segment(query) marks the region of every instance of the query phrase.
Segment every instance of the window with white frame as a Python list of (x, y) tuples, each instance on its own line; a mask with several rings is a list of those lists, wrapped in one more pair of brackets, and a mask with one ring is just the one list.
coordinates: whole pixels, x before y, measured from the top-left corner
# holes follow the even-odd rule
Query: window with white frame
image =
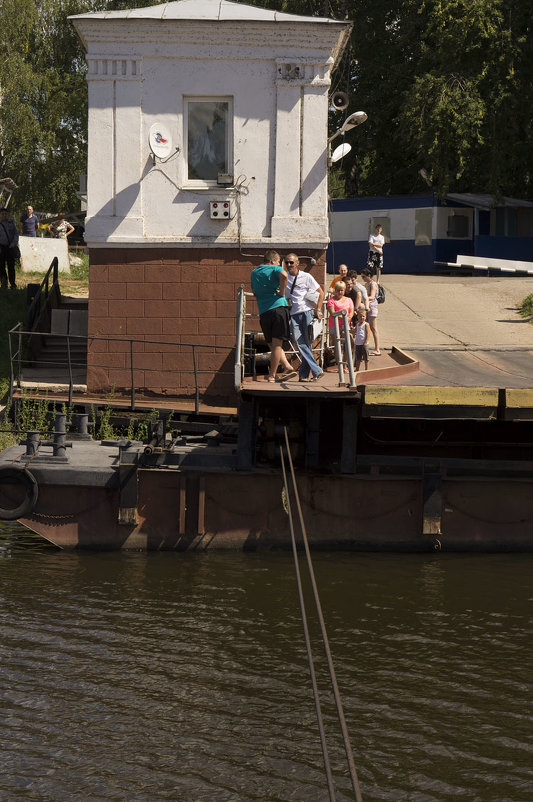
[(218, 175), (232, 173), (233, 165), (233, 103), (230, 97), (185, 97), (184, 102), (184, 134), (186, 165), (186, 183), (194, 186), (217, 185)]

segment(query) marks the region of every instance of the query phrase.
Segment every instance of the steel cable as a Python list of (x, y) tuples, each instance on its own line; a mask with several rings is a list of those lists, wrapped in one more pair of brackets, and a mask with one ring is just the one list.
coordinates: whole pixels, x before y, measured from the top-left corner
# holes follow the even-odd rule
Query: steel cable
[[(298, 511), (301, 530), (315, 605), (320, 626), (324, 648), (328, 665), (329, 673), (345, 750), (351, 780), (356, 802), (363, 802), (350, 742), (331, 652), (312, 564), (307, 535), (301, 507), (289, 442), (287, 429), (284, 425), (284, 436), (294, 494)], [(292, 519), (289, 514), (289, 519), (291, 523), (291, 537), (293, 537), (293, 530)], [(282, 453), (282, 467), (285, 482), (285, 470)], [(289, 505), (289, 497), (287, 489), (287, 504)], [(295, 552), (295, 562), (297, 562), (297, 556)]]
[(294, 560), (299, 600), (305, 641), (311, 679), (317, 719), (328, 787), (330, 802), (335, 802), (335, 788), (329, 758), (318, 689), (310, 639), (302, 585), (291, 506), (289, 489), (286, 472), (283, 450), (283, 446), (280, 446), (280, 453), (287, 508), (291, 537), (291, 541)]

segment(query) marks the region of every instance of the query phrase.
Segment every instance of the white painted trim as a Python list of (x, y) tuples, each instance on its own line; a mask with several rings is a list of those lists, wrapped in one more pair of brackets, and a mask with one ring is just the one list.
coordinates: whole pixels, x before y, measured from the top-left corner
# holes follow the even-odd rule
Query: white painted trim
[(188, 179), (188, 110), (190, 102), (228, 102), (227, 140), (226, 143), (226, 156), (227, 168), (225, 172), (233, 174), (234, 166), (234, 98), (230, 95), (224, 96), (206, 95), (208, 96), (187, 95), (183, 95), (182, 99), (183, 107), (183, 149), (184, 169), (184, 182), (181, 189), (190, 189), (190, 190), (219, 188), (217, 181), (205, 181)]
[[(193, 245), (201, 248), (212, 249), (218, 248), (239, 250), (239, 246), (234, 238), (228, 241), (218, 240), (209, 241), (188, 239), (159, 240), (136, 239), (129, 237), (123, 241), (117, 240), (96, 241), (90, 240), (85, 243), (89, 249), (122, 249), (127, 248), (142, 249), (153, 248), (176, 249), (189, 248)], [(245, 251), (250, 248), (263, 247), (268, 248), (300, 246), (300, 250), (326, 250), (330, 241), (311, 241), (307, 238), (300, 240), (290, 239), (276, 239), (264, 238), (262, 239), (247, 240), (241, 242), (241, 250)]]
[(142, 58), (138, 56), (99, 56), (90, 54), (86, 58), (88, 69), (86, 76), (86, 81), (101, 80), (105, 80), (138, 81), (142, 80)]

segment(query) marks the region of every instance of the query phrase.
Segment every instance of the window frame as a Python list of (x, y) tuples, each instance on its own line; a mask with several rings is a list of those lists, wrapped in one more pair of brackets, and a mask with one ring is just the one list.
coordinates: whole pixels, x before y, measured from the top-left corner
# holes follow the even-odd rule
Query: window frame
[(189, 178), (188, 146), (189, 105), (191, 102), (198, 103), (205, 102), (218, 103), (223, 102), (228, 104), (227, 126), (226, 133), (226, 173), (233, 174), (234, 150), (233, 151), (234, 139), (234, 135), (233, 131), (234, 123), (234, 96), (226, 95), (183, 95), (183, 142), (184, 178), (183, 187), (195, 189), (211, 189), (220, 185), (216, 179), (210, 180)]

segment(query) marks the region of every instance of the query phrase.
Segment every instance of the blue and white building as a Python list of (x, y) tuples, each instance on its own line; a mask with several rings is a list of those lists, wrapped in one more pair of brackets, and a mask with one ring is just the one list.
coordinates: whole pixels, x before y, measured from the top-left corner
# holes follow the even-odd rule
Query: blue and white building
[(431, 273), (435, 271), (435, 262), (455, 262), (457, 254), (524, 261), (533, 261), (533, 203), (506, 197), (499, 202), (489, 194), (449, 194), (443, 202), (432, 193), (418, 195), (362, 197), (330, 201), (330, 244), (327, 255), (327, 273), (335, 273), (339, 264), (345, 263), (351, 268), (365, 267), (368, 250), (368, 237), (378, 223), (382, 225), (386, 243), (384, 250), (385, 271), (395, 273)]

